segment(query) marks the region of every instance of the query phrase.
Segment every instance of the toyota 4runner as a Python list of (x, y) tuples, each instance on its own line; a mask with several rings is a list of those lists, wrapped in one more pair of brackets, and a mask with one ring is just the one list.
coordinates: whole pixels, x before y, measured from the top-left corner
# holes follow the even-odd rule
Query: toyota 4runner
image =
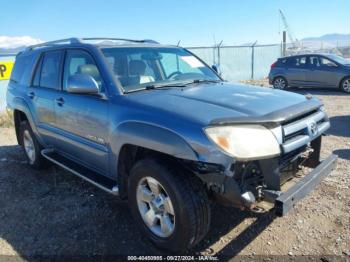
[[(100, 188), (122, 199), (127, 199), (133, 216), (143, 233), (158, 247), (172, 251), (182, 251), (192, 247), (202, 240), (208, 231), (211, 217), (209, 199), (223, 204), (253, 211), (260, 212), (272, 206), (278, 216), (282, 216), (317, 185), (334, 168), (337, 157), (333, 154), (320, 162), (321, 137), (331, 125), (321, 102), (314, 98), (284, 91), (226, 83), (219, 75), (216, 67), (210, 67), (186, 49), (174, 46), (165, 46), (151, 40), (136, 40), (105, 38), (71, 38), (32, 46), (17, 55), (7, 93), (8, 107), (14, 111), (15, 128), (18, 142), (24, 149), (29, 165), (35, 168), (41, 168), (51, 161)], [(309, 173), (300, 177), (300, 167), (308, 167)]]

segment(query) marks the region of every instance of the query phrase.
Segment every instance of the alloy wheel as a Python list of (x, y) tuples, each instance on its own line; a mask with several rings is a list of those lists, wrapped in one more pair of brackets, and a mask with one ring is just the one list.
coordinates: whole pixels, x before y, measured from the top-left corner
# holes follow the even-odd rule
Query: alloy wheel
[(274, 85), (273, 83), (274, 88), (279, 89), (285, 89), (286, 85), (286, 81), (282, 78), (280, 77), (276, 79), (275, 78)]
[(174, 232), (175, 226), (175, 215), (173, 205), (169, 195), (159, 181), (151, 177), (145, 177), (138, 182), (137, 191), (137, 195), (136, 197), (139, 211), (144, 222), (149, 229), (157, 236), (163, 238), (169, 237)]
[(30, 163), (31, 164), (35, 162), (35, 153), (36, 155), (35, 149), (34, 142), (32, 137), (29, 131), (27, 130), (25, 130), (23, 134), (23, 144), (25, 151)]
[(346, 79), (343, 83), (342, 87), (344, 91), (350, 93), (350, 79)]

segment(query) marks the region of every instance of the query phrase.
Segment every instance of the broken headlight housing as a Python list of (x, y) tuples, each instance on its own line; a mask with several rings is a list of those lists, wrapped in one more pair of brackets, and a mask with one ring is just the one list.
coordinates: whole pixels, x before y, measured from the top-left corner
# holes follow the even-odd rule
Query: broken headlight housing
[(241, 161), (244, 161), (256, 159), (261, 159), (273, 157), (279, 155), (281, 152), (279, 143), (271, 131), (265, 127), (260, 125), (238, 125), (234, 126), (219, 126), (209, 127), (204, 130), (209, 139), (212, 141), (227, 154)]

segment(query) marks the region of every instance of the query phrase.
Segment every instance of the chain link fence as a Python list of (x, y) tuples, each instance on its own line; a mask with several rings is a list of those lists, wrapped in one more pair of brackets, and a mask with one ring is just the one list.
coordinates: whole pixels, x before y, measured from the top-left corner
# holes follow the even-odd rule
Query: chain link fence
[(203, 60), (209, 65), (218, 65), (225, 80), (231, 81), (235, 81), (253, 79), (259, 79), (267, 77), (270, 69), (270, 65), (278, 59), (282, 54), (282, 46), (279, 44), (274, 44), (272, 45), (262, 45), (240, 46), (226, 46), (204, 47), (189, 47), (188, 50), (195, 54)]
[[(282, 44), (262, 45), (258, 45), (254, 44), (249, 46), (224, 46), (220, 45), (212, 47), (188, 47), (188, 49), (203, 60), (209, 65), (215, 65), (219, 66), (222, 75), (225, 80), (237, 82), (237, 81), (254, 79), (253, 80), (261, 79), (267, 77), (270, 69), (270, 65), (283, 55)], [(327, 42), (322, 42), (318, 44), (305, 42), (301, 43), (301, 47), (296, 51), (291, 50), (289, 54), (287, 51), (286, 55), (290, 55), (298, 53), (310, 53), (314, 52), (335, 53), (346, 57), (350, 57), (350, 41), (347, 42), (343, 41), (334, 43)], [(8, 82), (7, 80), (3, 81), (0, 81), (0, 112), (6, 108), (6, 90)], [(4, 55), (0, 54), (0, 61), (15, 61), (15, 55)]]
[(299, 46), (295, 48), (292, 47), (291, 44), (287, 45), (286, 56), (299, 54), (314, 53), (330, 53), (342, 56), (349, 59), (350, 57), (350, 40), (341, 40), (337, 41), (301, 41), (299, 42)]

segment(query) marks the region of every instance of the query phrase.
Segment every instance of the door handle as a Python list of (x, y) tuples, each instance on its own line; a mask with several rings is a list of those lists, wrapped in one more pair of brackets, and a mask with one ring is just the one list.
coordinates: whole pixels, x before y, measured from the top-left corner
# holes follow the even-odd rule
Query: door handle
[(35, 94), (32, 90), (31, 92), (27, 92), (29, 93), (27, 94), (30, 99), (33, 99), (35, 96)]
[(62, 97), (60, 98), (55, 99), (55, 102), (60, 106), (62, 106), (65, 102), (63, 98)]

